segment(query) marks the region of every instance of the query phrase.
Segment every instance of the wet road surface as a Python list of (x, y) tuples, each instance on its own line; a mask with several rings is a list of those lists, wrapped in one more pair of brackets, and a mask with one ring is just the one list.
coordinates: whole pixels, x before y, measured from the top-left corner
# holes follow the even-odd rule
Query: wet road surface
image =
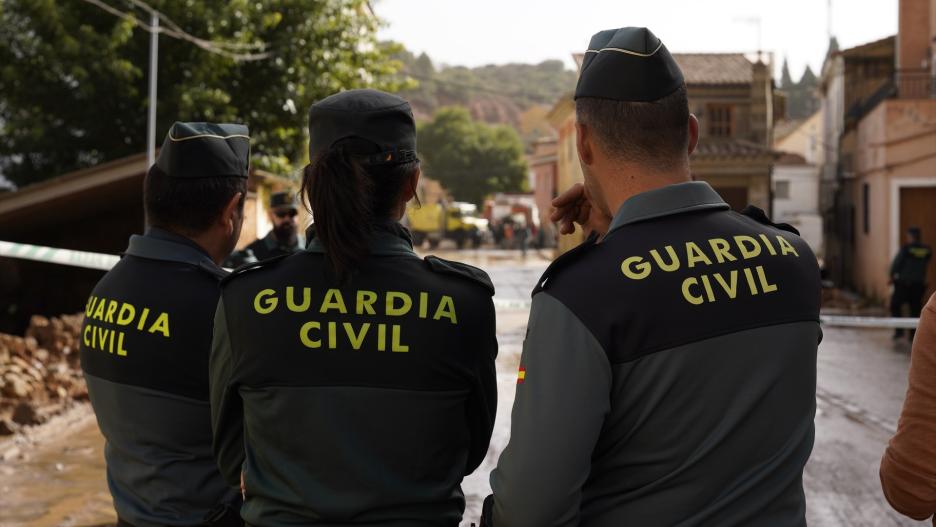
[[(909, 363), (909, 346), (892, 344), (888, 330), (824, 328), (825, 336), (819, 350), (816, 431), (816, 445), (805, 473), (808, 523), (812, 526), (837, 527), (932, 525), (907, 519), (892, 511), (881, 494), (878, 477), (878, 465), (885, 446), (894, 429), (906, 388), (906, 376)], [(0, 526), (105, 525), (115, 520), (104, 480), (102, 441), (89, 407), (82, 404), (24, 439), (0, 441)], [(499, 351), (497, 364), (499, 395), (497, 424), (488, 455), (479, 470), (463, 482), (468, 502), (464, 525), (479, 518), (481, 501), (489, 492), (488, 475), (507, 442), (517, 370), (528, 313), (529, 292), (549, 262), (533, 250), (524, 261), (514, 253), (503, 251), (464, 251), (458, 254), (446, 253), (441, 257), (456, 258), (485, 268), (495, 281)]]

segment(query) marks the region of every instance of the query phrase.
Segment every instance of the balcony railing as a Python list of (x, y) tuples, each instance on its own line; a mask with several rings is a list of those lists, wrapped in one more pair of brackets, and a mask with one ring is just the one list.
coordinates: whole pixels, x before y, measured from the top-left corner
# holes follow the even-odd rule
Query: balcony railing
[(936, 98), (936, 83), (934, 83), (933, 74), (929, 69), (904, 69), (898, 70), (896, 74), (898, 90), (898, 97), (902, 99), (921, 99)]

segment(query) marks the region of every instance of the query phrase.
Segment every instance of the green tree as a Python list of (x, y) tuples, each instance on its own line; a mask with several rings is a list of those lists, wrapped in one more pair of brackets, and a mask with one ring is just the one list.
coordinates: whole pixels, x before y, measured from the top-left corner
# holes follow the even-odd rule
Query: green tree
[(439, 181), (456, 199), (481, 205), (485, 197), (494, 192), (515, 192), (525, 190), (528, 168), (523, 153), (523, 145), (516, 131), (507, 125), (490, 126), (472, 119), (467, 109), (458, 107), (441, 108), (431, 121), (420, 125), (418, 129), (418, 143), (421, 157), (425, 163), (423, 168), (426, 175)]
[[(251, 126), (254, 165), (284, 172), (305, 159), (306, 110), (315, 101), (342, 89), (369, 87), (394, 90), (408, 85), (408, 80), (395, 75), (401, 63), (390, 58), (400, 46), (376, 42), (378, 23), (364, 0), (150, 0), (150, 5), (168, 17), (160, 24), (168, 30), (198, 36), (201, 45), (165, 35), (160, 35), (157, 119), (158, 141), (175, 120), (239, 121)], [(0, 5), (0, 172), (20, 186), (73, 170), (146, 150), (149, 35), (135, 22), (79, 0), (1, 0)], [(148, 24), (148, 16), (136, 0), (107, 0), (107, 4)]]

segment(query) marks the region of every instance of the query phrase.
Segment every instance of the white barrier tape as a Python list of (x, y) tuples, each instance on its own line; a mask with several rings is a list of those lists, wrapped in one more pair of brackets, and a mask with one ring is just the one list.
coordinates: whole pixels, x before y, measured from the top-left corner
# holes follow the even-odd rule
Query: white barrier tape
[[(119, 261), (119, 256), (99, 253), (61, 249), (49, 247), (0, 241), (0, 256), (12, 257), (50, 263), (107, 271)], [(920, 321), (916, 318), (902, 318), (826, 315), (820, 317), (823, 325), (834, 327), (905, 329), (915, 329)], [(493, 298), (494, 308), (523, 310), (531, 308), (531, 299), (522, 299)]]
[(113, 255), (32, 245), (0, 241), (0, 256), (17, 258), (49, 263), (79, 267), (106, 271), (112, 268), (119, 260), (119, 256)]
[(496, 296), (493, 300), (494, 307), (497, 309), (530, 309), (532, 301), (524, 299), (514, 299), (496, 298)]
[(919, 318), (902, 318), (880, 317), (854, 316), (826, 315), (822, 315), (820, 319), (823, 325), (834, 327), (873, 328), (906, 329), (916, 329), (919, 322)]

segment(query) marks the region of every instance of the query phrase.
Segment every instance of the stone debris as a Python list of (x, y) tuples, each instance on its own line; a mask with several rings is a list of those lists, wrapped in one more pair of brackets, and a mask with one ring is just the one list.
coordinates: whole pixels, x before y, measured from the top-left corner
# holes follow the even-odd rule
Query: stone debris
[(83, 314), (48, 318), (37, 315), (32, 317), (30, 324), (23, 337), (0, 333), (0, 436), (12, 435), (21, 427), (41, 424), (70, 405), (73, 400), (87, 400), (87, 389), (80, 369), (78, 347)]

